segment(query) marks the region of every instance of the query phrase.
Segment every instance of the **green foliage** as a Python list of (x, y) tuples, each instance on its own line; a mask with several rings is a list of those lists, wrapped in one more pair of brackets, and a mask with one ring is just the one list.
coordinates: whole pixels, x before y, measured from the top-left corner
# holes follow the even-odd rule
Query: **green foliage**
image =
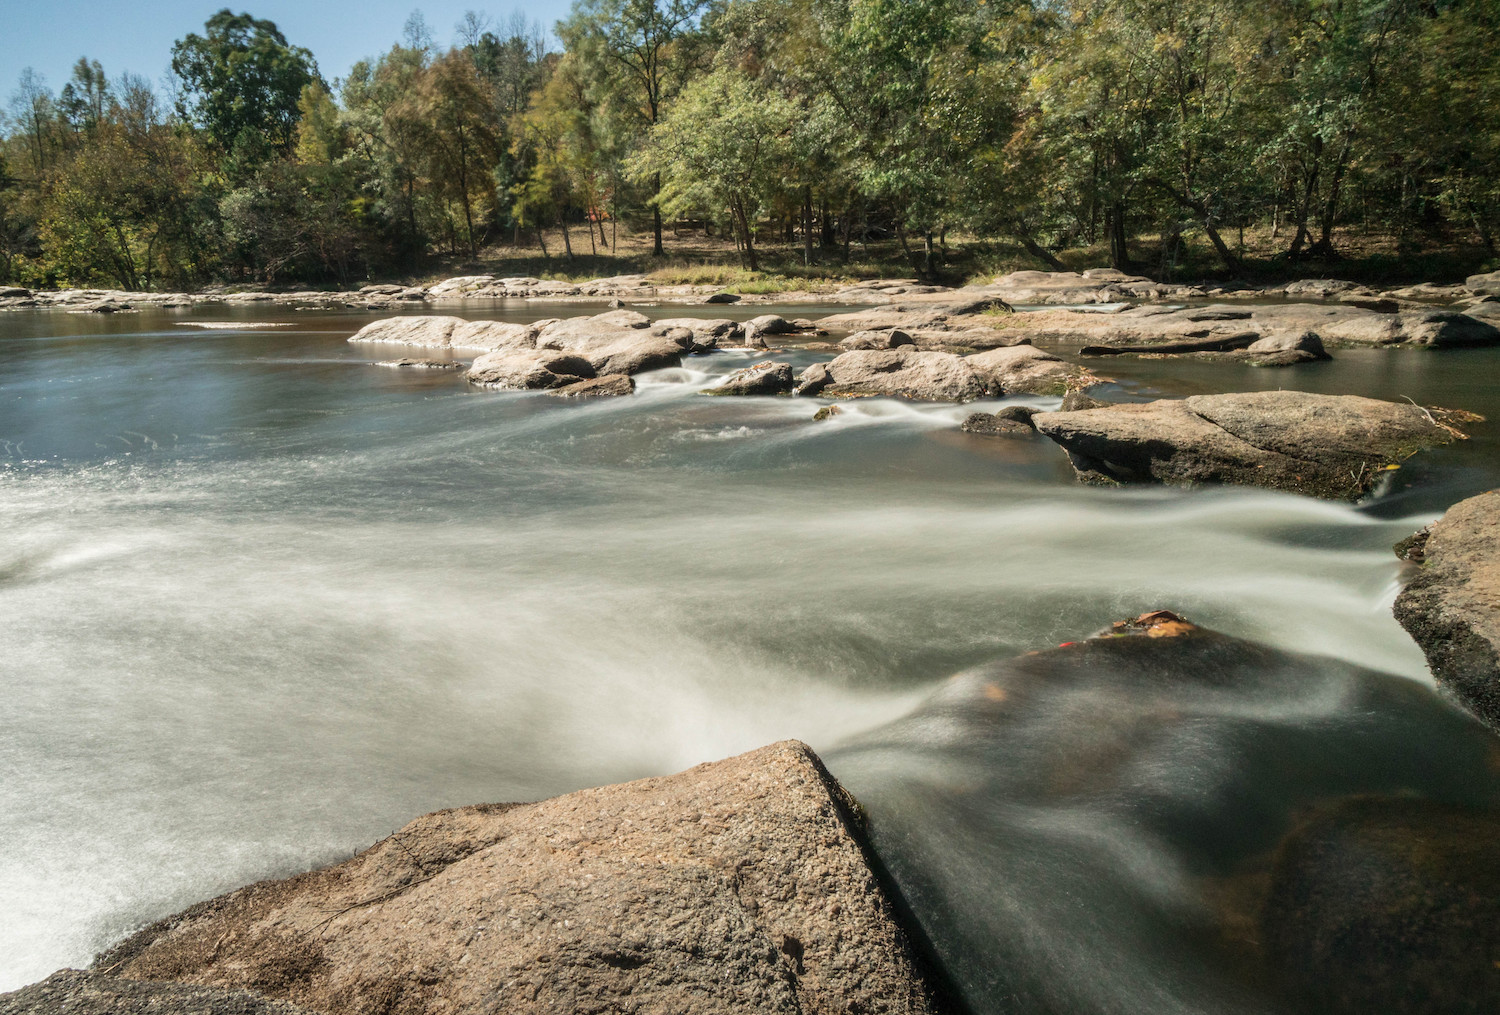
[(294, 142), (301, 91), (319, 77), (311, 52), (290, 45), (273, 22), (222, 9), (205, 23), (205, 36), (191, 33), (174, 44), (171, 67), (183, 84), (178, 113), (198, 125), (223, 153), (239, 152), (241, 164), (256, 165), (271, 153), (285, 151)]

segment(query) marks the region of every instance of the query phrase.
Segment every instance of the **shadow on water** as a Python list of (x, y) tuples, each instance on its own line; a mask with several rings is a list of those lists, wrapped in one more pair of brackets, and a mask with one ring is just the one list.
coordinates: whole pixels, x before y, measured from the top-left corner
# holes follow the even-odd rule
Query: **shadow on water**
[(975, 668), (952, 678), (911, 715), (827, 753), (828, 766), (865, 806), (873, 845), (968, 1006), (977, 1012), (1481, 1012), (1500, 1004), (1493, 888), (1500, 879), (1500, 741), (1421, 685), (1330, 659), (1296, 654), (1190, 627), (1174, 637), (1106, 637)]

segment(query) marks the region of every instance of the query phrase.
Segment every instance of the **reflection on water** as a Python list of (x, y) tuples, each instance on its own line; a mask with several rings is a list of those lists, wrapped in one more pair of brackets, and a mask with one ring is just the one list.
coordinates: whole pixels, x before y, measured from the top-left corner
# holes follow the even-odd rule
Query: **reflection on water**
[[(695, 391), (749, 359), (727, 352), (642, 378), (636, 397), (573, 405), (539, 394), (473, 392), (453, 373), (375, 368), (392, 353), (343, 341), (371, 315), (203, 309), (107, 317), (28, 311), (0, 316), (0, 604), (7, 622), (0, 682), (0, 989), (79, 963), (130, 927), (237, 884), (346, 856), (423, 810), (484, 800), (525, 799), (678, 768), (795, 735), (826, 751), (908, 715), (952, 671), (1075, 638), (1111, 618), (1167, 606), (1228, 633), (1425, 681), (1422, 655), (1389, 617), (1398, 567), (1388, 547), (1459, 496), (1498, 482), (1491, 432), (1400, 472), (1402, 485), (1376, 509), (1319, 503), (1260, 491), (1104, 491), (1075, 487), (1063, 456), (1047, 442), (973, 438), (955, 429), (970, 408), (861, 399), (831, 421), (813, 422), (818, 400), (701, 398)], [(1228, 365), (1110, 362), (1122, 398), (1200, 385), (1305, 384), (1496, 412), (1478, 375), (1500, 364), (1493, 352), (1428, 355), (1375, 349), (1273, 375)], [(882, 748), (885, 765), (924, 783), (944, 780), (953, 762), (940, 741)], [(834, 757), (834, 772), (872, 786), (867, 751)], [(181, 320), (291, 324), (261, 329), (182, 328)], [(1192, 769), (1183, 753), (1165, 753), (1155, 769), (1165, 780)], [(1008, 810), (972, 815), (980, 834), (1015, 823)], [(1324, 764), (1306, 752), (1270, 796)], [(585, 310), (534, 306), (495, 314), (533, 317)], [(1257, 714), (1276, 698), (1259, 685), (1244, 706)], [(1197, 757), (1220, 763), (1223, 739), (1206, 738)], [(1389, 735), (1388, 750), (1410, 750), (1411, 731)], [(940, 840), (958, 870), (966, 845)], [(800, 349), (787, 357), (800, 365), (828, 355)], [(1184, 832), (1172, 848), (1191, 856), (1195, 840)], [(1139, 893), (1164, 876), (1145, 865)]]

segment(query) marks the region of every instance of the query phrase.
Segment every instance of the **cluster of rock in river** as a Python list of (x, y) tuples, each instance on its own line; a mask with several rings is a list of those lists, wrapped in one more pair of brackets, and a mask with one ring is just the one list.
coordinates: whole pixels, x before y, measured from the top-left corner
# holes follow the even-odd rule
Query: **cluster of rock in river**
[[(237, 890), (151, 925), (100, 956), (90, 972), (66, 971), (0, 999), (0, 1014), (166, 1012), (212, 1015), (602, 1011), (921, 1013), (954, 1009), (944, 979), (872, 853), (860, 809), (803, 744), (784, 743), (674, 776), (587, 790), (535, 804), (482, 805), (429, 814), (342, 864)], [(1288, 392), (1236, 393), (1134, 404), (1102, 404), (1082, 393), (1097, 380), (1081, 363), (1030, 345), (1032, 339), (1146, 354), (1230, 355), (1275, 365), (1310, 360), (1341, 344), (1450, 346), (1499, 343), (1500, 277), (1474, 277), (1463, 290), (1429, 287), (1375, 294), (1340, 284), (1281, 292), (1322, 302), (1250, 307), (1112, 307), (1109, 302), (1236, 296), (1164, 286), (1103, 272), (1069, 277), (1024, 272), (965, 293), (897, 282), (847, 289), (848, 301), (887, 305), (819, 321), (651, 319), (630, 310), (522, 325), (425, 315), (377, 320), (351, 339), (475, 357), (466, 374), (474, 384), (568, 395), (628, 394), (635, 375), (731, 345), (762, 347), (766, 335), (847, 331), (833, 358), (801, 372), (769, 359), (732, 374), (709, 394), (903, 397), (957, 402), (1012, 393), (1066, 395), (1058, 412), (1019, 406), (969, 417), (965, 430), (999, 436), (1042, 434), (1065, 448), (1081, 478), (1099, 482), (1243, 483), (1352, 499), (1414, 451), (1456, 439), (1469, 416), (1379, 400)], [(1388, 1011), (1493, 1010), (1500, 1002), (1487, 936), (1500, 921), (1500, 818), (1437, 804), (1365, 800), (1295, 828), (1282, 842), (1258, 912), (1264, 951), (1336, 1012)], [(1500, 490), (1467, 500), (1399, 549), (1415, 572), (1396, 604), (1396, 616), (1425, 650), (1438, 683), (1486, 724), (1500, 730)], [(1018, 672), (1128, 656), (1132, 675), (1175, 668), (1211, 675), (1238, 652), (1270, 650), (1205, 635), (1171, 614), (1148, 614), (1078, 648), (1031, 654), (1009, 665)], [(593, 297), (645, 291), (644, 280), (612, 280), (585, 294), (485, 276), (372, 295), (402, 301), (522, 294)], [(85, 307), (112, 294), (65, 297), (0, 290), (0, 303)], [(1006, 314), (1011, 303), (1090, 303), (1114, 312)], [(974, 677), (982, 708), (1011, 708), (1016, 699), (987, 672)], [(1353, 890), (1340, 879), (1375, 862), (1380, 877)], [(451, 361), (404, 359), (395, 364), (451, 367)], [(1403, 301), (1454, 300), (1446, 309)]]

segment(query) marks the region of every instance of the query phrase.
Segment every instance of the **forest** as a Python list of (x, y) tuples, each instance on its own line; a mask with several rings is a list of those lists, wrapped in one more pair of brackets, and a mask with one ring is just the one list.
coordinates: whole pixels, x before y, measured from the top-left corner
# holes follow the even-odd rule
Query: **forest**
[(418, 13), (392, 48), (331, 78), (272, 22), (224, 9), (173, 45), (171, 88), (81, 58), (60, 91), (24, 71), (0, 123), (0, 284), (179, 289), (216, 283), (343, 284), (517, 257), (563, 276), (609, 264), (642, 271), (675, 262), (687, 237), (746, 269), (836, 274), (877, 256), (922, 279), (948, 278), (1009, 254), (1030, 267), (1064, 267), (1071, 251), (1161, 278), (1338, 272), (1340, 263), (1393, 272), (1428, 263), (1464, 271), (1494, 263), (1500, 213), (1500, 3), (1481, 0), (580, 0), (554, 28), (470, 12), (444, 46)]

